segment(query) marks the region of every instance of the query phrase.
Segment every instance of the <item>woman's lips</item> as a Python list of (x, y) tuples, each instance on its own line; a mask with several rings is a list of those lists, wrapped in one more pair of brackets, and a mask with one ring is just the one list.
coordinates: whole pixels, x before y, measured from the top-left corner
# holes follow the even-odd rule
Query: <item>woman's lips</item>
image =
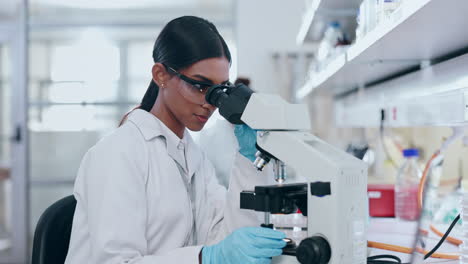
[(195, 115), (198, 120), (202, 123), (206, 123), (207, 122), (209, 117), (207, 116)]

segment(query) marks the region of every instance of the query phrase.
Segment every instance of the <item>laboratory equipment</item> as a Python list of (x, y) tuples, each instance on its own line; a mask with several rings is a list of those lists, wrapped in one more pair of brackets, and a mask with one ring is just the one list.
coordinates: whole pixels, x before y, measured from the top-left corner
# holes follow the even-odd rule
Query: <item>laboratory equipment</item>
[(369, 212), (370, 216), (375, 217), (395, 217), (395, 196), (394, 189), (395, 189), (393, 184), (369, 184), (368, 186), (369, 208)]
[(347, 40), (339, 22), (335, 21), (330, 23), (324, 33), (324, 36), (319, 45), (317, 52), (317, 60), (320, 62), (326, 61), (330, 57), (332, 57), (335, 50), (337, 46), (345, 45), (349, 45), (349, 41)]
[(308, 180), (304, 183), (281, 184), (286, 179), (280, 172), (275, 176), (280, 184), (270, 186), (256, 186), (254, 190), (247, 190), (241, 193), (241, 208), (265, 212), (264, 226), (271, 227), (270, 219), (271, 214), (287, 214), (296, 213), (298, 208), (307, 218), (307, 229), (308, 237), (297, 246), (293, 241), (285, 248), (282, 256), (273, 258), (273, 263), (301, 263), (362, 264), (366, 263), (367, 251), (366, 225), (367, 221), (367, 165), (356, 158), (331, 146), (310, 133), (310, 121), (306, 105), (290, 104), (276, 95), (254, 93), (246, 86), (241, 84), (235, 87), (219, 85), (211, 87), (206, 94), (206, 101), (218, 107), (220, 114), (233, 124), (245, 123), (257, 131), (257, 152), (254, 164), (258, 170), (262, 170), (270, 161), (282, 161)]
[[(461, 203), (464, 192), (462, 187), (463, 171), (463, 163), (461, 159), (458, 162), (458, 182), (454, 189), (447, 194), (443, 199), (438, 199), (436, 186), (438, 188), (442, 173), (443, 155), (439, 155), (440, 159), (434, 161), (429, 172), (431, 181), (429, 183), (431, 187), (430, 190), (434, 190), (435, 194), (431, 195), (431, 200), (440, 200), (440, 205), (432, 207), (433, 211), (433, 223), (436, 225), (447, 225), (451, 224), (454, 220), (461, 212)], [(459, 229), (461, 225), (461, 221), (458, 221), (458, 225), (454, 228), (454, 233), (459, 233)]]
[(379, 24), (390, 20), (395, 11), (401, 6), (403, 0), (363, 0), (359, 8), (357, 18), (356, 39), (360, 39), (376, 28)]
[[(460, 202), (463, 196), (463, 191), (461, 188), (457, 188), (447, 195), (441, 202), (440, 206), (437, 211), (435, 211), (433, 220), (434, 224), (444, 225), (448, 225), (452, 223), (456, 217), (460, 214)], [(461, 224), (461, 221), (458, 222)]]
[(378, 12), (379, 16), (379, 21), (383, 22), (389, 20), (394, 12), (400, 7), (402, 1), (400, 0), (382, 0), (384, 1), (380, 1), (380, 4)]
[(418, 189), (421, 176), (421, 172), (418, 167), (417, 161), (419, 154), (418, 149), (405, 149), (403, 153), (405, 161), (399, 170), (395, 186), (395, 214), (398, 219), (412, 221), (418, 220), (419, 215), (418, 200), (417, 196), (418, 194)]
[(380, 0), (365, 0), (360, 4), (359, 14), (358, 27), (359, 29), (357, 33), (357, 38), (359, 39), (363, 37), (374, 29), (379, 22), (378, 20), (379, 18), (378, 14), (379, 4)]

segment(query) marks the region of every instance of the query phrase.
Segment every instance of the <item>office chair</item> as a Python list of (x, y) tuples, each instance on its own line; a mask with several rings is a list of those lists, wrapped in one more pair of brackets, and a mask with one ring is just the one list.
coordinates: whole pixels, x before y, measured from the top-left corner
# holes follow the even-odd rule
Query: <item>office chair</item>
[(56, 202), (46, 209), (40, 218), (36, 227), (34, 236), (32, 258), (32, 264), (64, 264), (67, 255), (71, 232), (74, 213), (76, 206), (76, 201), (73, 195), (70, 195)]

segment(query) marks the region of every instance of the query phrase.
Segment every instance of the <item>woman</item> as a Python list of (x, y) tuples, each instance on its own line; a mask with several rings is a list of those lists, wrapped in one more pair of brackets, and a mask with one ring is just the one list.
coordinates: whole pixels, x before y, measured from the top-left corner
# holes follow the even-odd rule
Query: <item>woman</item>
[(205, 101), (204, 94), (209, 86), (227, 82), (231, 58), (227, 45), (213, 24), (201, 18), (186, 16), (170, 21), (161, 32), (154, 46), (153, 55), (152, 81), (142, 101), (140, 108), (132, 111), (122, 126), (92, 147), (84, 157), (77, 176), (74, 193), (77, 203), (66, 264), (96, 263), (101, 264), (211, 263), (270, 263), (270, 257), (282, 254), (281, 250), (285, 245), (283, 233), (259, 227), (260, 221), (256, 213), (239, 209), (239, 193), (256, 185), (266, 185), (272, 177), (266, 173), (256, 172), (250, 162), (255, 152), (255, 134), (246, 126), (238, 127), (236, 134), (240, 147), (232, 171), (230, 184), (228, 192), (217, 183), (213, 167), (192, 140), (186, 129), (200, 131), (216, 108)]

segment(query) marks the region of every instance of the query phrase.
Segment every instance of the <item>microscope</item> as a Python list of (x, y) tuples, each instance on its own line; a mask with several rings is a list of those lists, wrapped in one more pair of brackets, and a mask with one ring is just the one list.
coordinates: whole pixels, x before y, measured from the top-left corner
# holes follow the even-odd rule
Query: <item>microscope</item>
[[(246, 124), (257, 131), (257, 152), (254, 166), (261, 171), (268, 163), (273, 162), (275, 178), (278, 184), (269, 186), (255, 186), (255, 190), (246, 190), (241, 193), (241, 208), (265, 213), (264, 227), (274, 228), (270, 221), (270, 214), (287, 214), (296, 213), (298, 208), (307, 218), (307, 237), (298, 245), (290, 239), (281, 256), (272, 258), (272, 263), (285, 264), (299, 263), (328, 264), (365, 264), (367, 259), (367, 238), (366, 234), (367, 218), (367, 165), (360, 160), (326, 143), (310, 133), (310, 121), (307, 106), (302, 104), (290, 104), (277, 95), (256, 93), (242, 83), (236, 86), (217, 85), (209, 88), (205, 97), (207, 102), (218, 107), (220, 114), (233, 124)], [(285, 163), (298, 174), (304, 177), (307, 182), (286, 184)]]

